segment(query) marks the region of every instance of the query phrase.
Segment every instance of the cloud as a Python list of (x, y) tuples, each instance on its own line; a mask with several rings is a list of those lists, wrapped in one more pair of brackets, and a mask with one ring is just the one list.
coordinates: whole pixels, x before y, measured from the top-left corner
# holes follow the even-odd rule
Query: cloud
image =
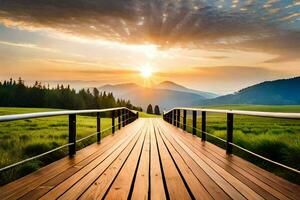
[[(240, 50), (261, 51), (292, 59), (298, 59), (294, 52), (300, 51), (300, 30), (299, 15), (300, 4), (295, 3), (291, 4), (286, 1), (255, 1), (232, 1), (232, 3), (225, 1), (180, 0), (176, 1), (164, 0), (143, 1), (139, 0), (71, 0), (62, 0), (58, 1), (46, 0), (0, 0), (0, 21), (7, 26), (16, 26), (27, 29), (53, 29), (59, 32), (85, 37), (108, 40), (132, 44), (153, 43), (163, 48), (169, 48), (173, 46), (178, 46), (186, 48), (197, 48), (217, 50), (235, 49)], [(276, 39), (280, 39), (279, 43)]]
[[(123, 75), (121, 76), (130, 75), (135, 75), (140, 73), (140, 72), (136, 70), (118, 69), (80, 69), (76, 69), (72, 68), (73, 69), (60, 69), (46, 70), (50, 72), (67, 74), (69, 73), (76, 74), (82, 74), (91, 76), (92, 75), (101, 75), (114, 76), (118, 75), (117, 76)], [(76, 63), (73, 64), (76, 65)]]
[(195, 72), (202, 75), (200, 76), (215, 76), (215, 78), (220, 77), (227, 78), (231, 78), (235, 77), (238, 79), (249, 77), (254, 77), (258, 78), (260, 77), (265, 79), (266, 77), (275, 76), (282, 74), (282, 72), (280, 71), (275, 70), (263, 67), (243, 66), (217, 66), (215, 67), (196, 67), (194, 68), (194, 72)]
[(220, 60), (225, 59), (230, 57), (227, 56), (211, 56), (207, 58), (211, 59)]
[(1, 41), (0, 39), (0, 45), (14, 46), (15, 47), (28, 48), (42, 51), (51, 52), (56, 52), (54, 53), (60, 52), (59, 50), (43, 47), (38, 46), (38, 45), (27, 43), (17, 43), (13, 42)]

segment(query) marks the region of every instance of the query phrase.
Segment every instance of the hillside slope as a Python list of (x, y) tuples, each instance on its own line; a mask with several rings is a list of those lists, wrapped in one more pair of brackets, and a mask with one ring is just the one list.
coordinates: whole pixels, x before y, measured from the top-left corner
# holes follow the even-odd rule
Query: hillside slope
[(200, 101), (199, 104), (209, 105), (228, 104), (250, 104), (273, 105), (295, 105), (300, 104), (300, 77), (296, 77), (294, 78), (263, 82), (262, 83), (245, 88), (233, 94), (223, 96), (212, 99)]

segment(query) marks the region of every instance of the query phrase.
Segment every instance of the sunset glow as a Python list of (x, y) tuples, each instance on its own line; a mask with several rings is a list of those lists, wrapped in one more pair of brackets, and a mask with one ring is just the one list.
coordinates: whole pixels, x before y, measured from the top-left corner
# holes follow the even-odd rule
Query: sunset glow
[[(278, 1), (192, 1), (187, 4), (185, 0), (175, 1), (159, 1), (131, 4), (131, 2), (116, 0), (115, 3), (104, 5), (103, 1), (58, 1), (40, 2), (31, 0), (25, 4), (20, 1), (13, 1), (5, 0), (0, 2), (0, 81), (11, 77), (17, 79), (20, 75), (28, 83), (33, 83), (36, 79), (54, 86), (58, 83), (66, 83), (78, 88), (129, 82), (136, 79), (141, 84), (146, 79), (157, 82), (168, 80), (177, 82), (191, 88), (225, 94), (267, 80), (300, 76), (300, 60), (299, 56), (300, 46), (300, 4), (293, 1), (282, 0)], [(55, 14), (50, 10), (56, 10)]]
[(151, 77), (153, 72), (150, 66), (144, 66), (142, 67), (141, 67), (140, 71), (141, 75), (145, 78), (150, 78)]

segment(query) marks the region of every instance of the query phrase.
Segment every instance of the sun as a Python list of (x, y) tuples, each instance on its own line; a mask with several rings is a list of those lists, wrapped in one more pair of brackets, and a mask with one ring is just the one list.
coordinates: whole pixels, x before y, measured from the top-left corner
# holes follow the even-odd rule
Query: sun
[(150, 78), (152, 76), (153, 72), (150, 66), (143, 66), (142, 68), (141, 66), (140, 72), (142, 77), (146, 78)]

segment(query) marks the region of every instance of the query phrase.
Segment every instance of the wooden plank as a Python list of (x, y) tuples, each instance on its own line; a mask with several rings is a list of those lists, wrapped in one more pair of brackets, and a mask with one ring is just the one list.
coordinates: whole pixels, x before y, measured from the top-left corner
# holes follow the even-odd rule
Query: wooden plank
[[(96, 159), (94, 160), (75, 174), (61, 183), (49, 192), (42, 197), (41, 199), (55, 199), (59, 197), (65, 193), (67, 191), (68, 194), (70, 191), (74, 192), (70, 195), (79, 196), (83, 191), (79, 190), (84, 187), (87, 187), (87, 185), (93, 182), (97, 177), (97, 176), (105, 170), (105, 166), (109, 165), (120, 153), (137, 134), (135, 132), (134, 134), (130, 134), (130, 138), (124, 138), (126, 139), (120, 141), (110, 149)], [(83, 177), (87, 180), (86, 181), (82, 183), (82, 181), (80, 181)], [(74, 189), (76, 188), (77, 190)]]
[(145, 140), (141, 155), (140, 162), (138, 167), (134, 184), (131, 199), (135, 199), (137, 200), (144, 199), (148, 199), (150, 190), (150, 183), (149, 185), (150, 177), (150, 140), (151, 134), (150, 126), (153, 126), (151, 125), (149, 120), (147, 120), (147, 124), (148, 124), (146, 132)]
[(128, 158), (131, 152), (136, 145), (139, 141), (143, 140), (141, 130), (138, 136), (140, 140), (137, 140), (131, 143), (128, 148), (126, 148), (114, 162), (110, 165), (108, 169), (106, 169), (104, 173), (102, 173), (100, 177), (80, 196), (80, 199), (102, 199), (105, 194), (108, 190), (112, 184), (116, 176), (117, 176), (121, 169), (124, 164)]
[(138, 140), (140, 141), (138, 142), (126, 161), (120, 172), (117, 176), (115, 180), (109, 189), (107, 194), (103, 197), (106, 199), (116, 199), (120, 200), (123, 199), (127, 199), (129, 195), (134, 176), (138, 167), (143, 147), (145, 140), (145, 132), (143, 129), (142, 134), (142, 140)]
[(162, 169), (166, 182), (168, 194), (171, 200), (172, 199), (191, 199), (191, 198), (184, 183), (179, 174), (173, 161), (162, 140), (158, 131), (155, 126), (155, 136), (157, 141), (158, 149), (160, 157)]
[(202, 183), (203, 187), (207, 190), (214, 199), (220, 199), (224, 200), (231, 199), (214, 181), (213, 179), (206, 174), (203, 170), (182, 148), (182, 147), (177, 144), (172, 137), (170, 137), (166, 131), (163, 131), (164, 135), (170, 143), (174, 148), (175, 150), (179, 152), (181, 157), (189, 168), (190, 168), (195, 176), (198, 180), (198, 181)]
[[(201, 144), (198, 139), (194, 138), (186, 137), (186, 134), (184, 134), (180, 132), (178, 132), (183, 142), (186, 140), (185, 144), (189, 146), (190, 145), (194, 147), (198, 152), (200, 154), (204, 154), (201, 156), (205, 156), (207, 157), (224, 169), (241, 181), (256, 192), (262, 196), (266, 199), (286, 199), (287, 197), (271, 187), (267, 185), (255, 177), (249, 174), (242, 168), (235, 165), (227, 159), (226, 158), (228, 157), (222, 157), (214, 152), (213, 152), (207, 148), (206, 149), (205, 143), (201, 142)], [(226, 155), (225, 153), (224, 156)]]
[(151, 125), (150, 129), (151, 135), (151, 151), (150, 170), (150, 199), (159, 199), (163, 200), (166, 199), (166, 195), (164, 185), (163, 183), (162, 172), (160, 168), (160, 164), (158, 151), (156, 138), (155, 137), (155, 133), (153, 125), (153, 121), (152, 120), (150, 121)]
[(194, 198), (206, 200), (207, 199), (213, 199), (212, 197), (199, 181), (192, 171), (184, 161), (180, 155), (175, 149), (170, 142), (166, 137), (164, 132), (158, 124), (159, 123), (155, 123), (155, 124), (164, 144), (166, 144), (165, 145), (178, 169), (178, 170), (182, 175), (185, 181), (192, 193)]

